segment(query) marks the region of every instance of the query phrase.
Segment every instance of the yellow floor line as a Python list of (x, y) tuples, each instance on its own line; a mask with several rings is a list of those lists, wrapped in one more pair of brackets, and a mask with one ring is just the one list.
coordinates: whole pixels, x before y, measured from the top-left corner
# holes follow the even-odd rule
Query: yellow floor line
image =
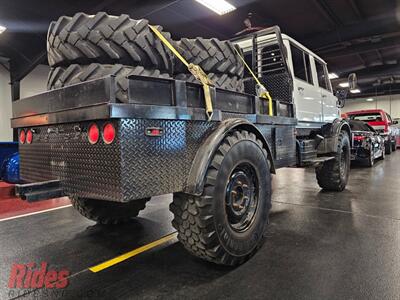
[(174, 232), (159, 239), (150, 243), (133, 250), (116, 257), (94, 266), (89, 268), (89, 270), (95, 273), (99, 272), (126, 260), (144, 252), (163, 244), (177, 237), (177, 232)]

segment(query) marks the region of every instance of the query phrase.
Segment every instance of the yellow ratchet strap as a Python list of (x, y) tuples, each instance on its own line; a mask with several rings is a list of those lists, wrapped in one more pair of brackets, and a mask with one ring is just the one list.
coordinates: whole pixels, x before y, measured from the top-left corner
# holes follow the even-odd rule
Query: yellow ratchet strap
[(206, 112), (209, 122), (213, 115), (213, 108), (211, 99), (210, 86), (213, 86), (213, 82), (209, 79), (207, 75), (201, 67), (197, 65), (187, 62), (186, 60), (175, 48), (161, 33), (155, 26), (149, 25), (150, 28), (156, 35), (173, 53), (188, 69), (193, 75), (196, 79), (202, 83), (205, 99), (206, 108)]
[(262, 92), (260, 93), (259, 97), (268, 100), (269, 114), (269, 116), (273, 116), (273, 111), (272, 98), (269, 92), (265, 87), (260, 81), (249, 66), (244, 59), (237, 49), (234, 46), (235, 51), (242, 61), (247, 69), (250, 73), (256, 82)]

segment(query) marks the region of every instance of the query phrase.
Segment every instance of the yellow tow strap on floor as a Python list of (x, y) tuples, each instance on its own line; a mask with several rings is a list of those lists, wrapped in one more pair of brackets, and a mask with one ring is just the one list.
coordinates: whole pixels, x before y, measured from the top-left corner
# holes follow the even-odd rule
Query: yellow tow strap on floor
[(161, 33), (155, 26), (149, 25), (150, 28), (156, 35), (171, 51), (188, 69), (194, 77), (202, 83), (205, 99), (206, 109), (206, 113), (209, 121), (211, 120), (213, 113), (213, 109), (211, 97), (210, 88), (209, 87), (214, 85), (202, 68), (200, 66), (187, 62), (186, 60), (175, 48)]
[(237, 54), (240, 58), (249, 72), (252, 76), (261, 90), (259, 97), (262, 98), (266, 99), (268, 100), (269, 112), (269, 116), (273, 116), (273, 111), (272, 98), (269, 92), (265, 87), (260, 81), (254, 73), (250, 67), (246, 62), (245, 60), (236, 48), (234, 48)]

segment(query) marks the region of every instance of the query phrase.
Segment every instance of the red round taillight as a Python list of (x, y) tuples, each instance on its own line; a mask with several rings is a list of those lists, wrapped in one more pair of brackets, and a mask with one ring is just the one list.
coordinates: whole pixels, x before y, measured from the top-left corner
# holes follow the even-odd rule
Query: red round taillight
[(19, 140), (21, 144), (24, 144), (26, 139), (26, 134), (24, 130), (22, 128), (19, 134)]
[(88, 139), (91, 144), (96, 144), (98, 141), (100, 136), (100, 132), (98, 126), (95, 124), (91, 124), (88, 130)]
[(114, 128), (113, 124), (109, 123), (108, 123), (104, 125), (103, 130), (103, 140), (106, 144), (110, 144), (114, 141), (116, 134), (115, 128)]
[(33, 140), (33, 134), (32, 130), (28, 130), (26, 133), (26, 142), (29, 144), (31, 144)]

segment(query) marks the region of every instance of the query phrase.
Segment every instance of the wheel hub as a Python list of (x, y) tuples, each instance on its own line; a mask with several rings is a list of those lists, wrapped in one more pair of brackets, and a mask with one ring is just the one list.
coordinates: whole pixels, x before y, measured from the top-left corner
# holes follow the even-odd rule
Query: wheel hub
[(226, 209), (229, 225), (236, 231), (241, 232), (247, 230), (253, 221), (258, 203), (257, 190), (256, 192), (257, 178), (254, 169), (250, 166), (246, 164), (240, 164), (231, 174), (226, 191)]

